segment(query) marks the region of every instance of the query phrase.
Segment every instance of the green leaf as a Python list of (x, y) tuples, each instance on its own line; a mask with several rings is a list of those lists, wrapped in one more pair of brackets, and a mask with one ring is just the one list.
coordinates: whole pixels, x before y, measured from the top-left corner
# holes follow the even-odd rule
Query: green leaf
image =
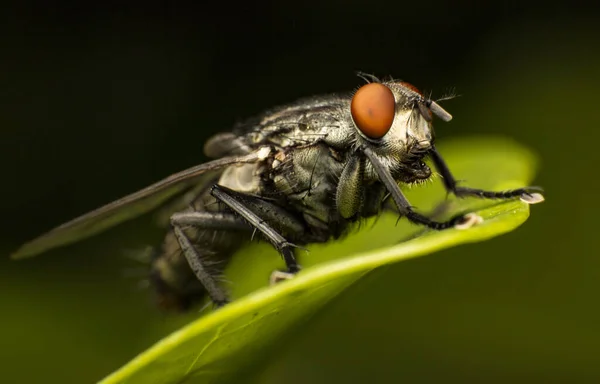
[[(253, 371), (260, 371), (257, 366), (268, 363), (270, 357), (301, 324), (319, 311), (327, 311), (327, 305), (350, 286), (360, 284), (363, 277), (374, 269), (457, 245), (485, 240), (513, 230), (525, 221), (529, 214), (529, 205), (517, 200), (503, 202), (472, 199), (456, 200), (449, 196), (447, 216), (457, 212), (476, 210), (484, 220), (482, 224), (466, 230), (431, 231), (412, 225), (389, 214), (365, 222), (344, 240), (309, 246), (310, 253), (300, 255), (304, 270), (294, 279), (268, 287), (268, 277), (274, 269), (284, 267), (277, 253), (268, 244), (251, 244), (236, 254), (227, 270), (231, 295), (236, 300), (227, 306), (201, 317), (162, 340), (105, 379), (102, 383), (142, 383), (223, 382), (253, 367)], [(522, 186), (530, 182), (535, 169), (535, 158), (525, 149), (508, 139), (462, 139), (439, 147), (456, 177), (471, 186), (489, 189), (504, 189)], [(406, 189), (407, 197), (422, 212), (431, 212), (447, 195), (438, 179), (432, 184)]]

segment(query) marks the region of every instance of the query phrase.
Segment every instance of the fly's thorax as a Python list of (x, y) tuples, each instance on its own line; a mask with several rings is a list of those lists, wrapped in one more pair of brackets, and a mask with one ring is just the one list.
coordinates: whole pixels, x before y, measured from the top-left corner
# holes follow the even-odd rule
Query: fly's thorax
[(294, 210), (306, 220), (313, 229), (318, 227), (327, 231), (335, 205), (333, 201), (339, 178), (345, 164), (345, 158), (323, 142), (309, 146), (288, 148), (285, 153), (276, 154), (269, 176), (277, 193), (284, 196)]
[(344, 159), (338, 157), (334, 150), (322, 143), (311, 146), (291, 148), (276, 155), (273, 161), (270, 176), (277, 190), (287, 195), (292, 199), (300, 199), (305, 202), (315, 196), (330, 193), (335, 187), (335, 182), (341, 173), (344, 165)]

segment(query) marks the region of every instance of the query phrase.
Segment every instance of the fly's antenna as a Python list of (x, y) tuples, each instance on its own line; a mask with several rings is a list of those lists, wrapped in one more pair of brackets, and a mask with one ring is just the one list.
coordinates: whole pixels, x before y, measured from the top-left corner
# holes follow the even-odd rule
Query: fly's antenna
[(439, 102), (453, 99), (459, 97), (463, 96), (459, 94), (458, 95), (455, 88), (452, 88), (443, 94), (443, 96), (435, 100), (437, 102)]
[(438, 104), (434, 101), (429, 99), (425, 101), (425, 105), (431, 110), (431, 112), (443, 121), (448, 122), (452, 120), (452, 115), (449, 113)]

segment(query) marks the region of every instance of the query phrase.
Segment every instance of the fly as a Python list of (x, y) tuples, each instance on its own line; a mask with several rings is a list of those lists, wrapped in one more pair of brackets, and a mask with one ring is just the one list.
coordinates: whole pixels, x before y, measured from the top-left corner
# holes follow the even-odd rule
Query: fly
[(435, 145), (432, 122), (434, 116), (446, 123), (452, 119), (451, 115), (409, 83), (394, 80), (382, 82), (371, 77), (368, 82), (352, 94), (330, 95), (305, 99), (266, 112), (234, 127), (230, 132), (217, 134), (205, 142), (204, 153), (213, 160), (174, 174), (161, 181), (64, 224), (25, 244), (13, 254), (13, 258), (25, 258), (84, 239), (144, 213), (161, 209), (166, 235), (162, 244), (155, 250), (149, 274), (161, 307), (168, 309), (186, 309), (208, 296), (217, 307), (228, 302), (226, 291), (216, 282), (230, 256), (256, 233), (272, 244), (285, 261), (286, 270), (273, 272), (272, 281), (290, 278), (300, 271), (295, 252), (295, 247), (310, 243), (320, 243), (341, 237), (358, 220), (378, 215), (389, 197), (394, 202), (399, 215), (413, 223), (437, 230), (453, 227), (467, 228), (480, 222), (481, 218), (474, 214), (458, 215), (446, 221), (436, 221), (414, 210), (399, 188), (399, 183), (412, 184), (429, 179), (433, 173), (423, 160), (429, 157), (441, 176), (446, 190), (459, 197), (473, 196), (488, 199), (520, 199), (532, 205), (545, 200), (536, 186), (498, 192), (459, 186)]

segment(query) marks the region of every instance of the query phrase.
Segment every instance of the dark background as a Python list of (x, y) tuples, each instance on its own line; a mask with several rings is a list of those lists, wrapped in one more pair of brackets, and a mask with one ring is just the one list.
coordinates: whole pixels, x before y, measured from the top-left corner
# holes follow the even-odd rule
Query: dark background
[[(120, 9), (76, 3), (41, 4), (18, 2), (5, 6), (0, 19), (0, 165), (1, 184), (0, 281), (2, 375), (19, 382), (87, 382), (97, 380), (193, 316), (173, 318), (157, 312), (148, 293), (135, 287), (144, 276), (130, 277), (132, 263), (117, 250), (135, 246), (136, 225), (32, 260), (13, 262), (7, 257), (19, 244), (64, 221), (203, 160), (202, 145), (207, 136), (268, 107), (313, 94), (352, 90), (363, 82), (355, 76), (355, 70), (407, 80), (437, 98), (454, 91), (461, 96), (443, 104), (455, 117), (450, 125), (436, 125), (439, 139), (477, 134), (505, 134), (532, 148), (540, 156), (541, 168), (535, 183), (547, 188), (547, 203), (534, 209), (531, 219), (515, 233), (481, 244), (466, 246), (396, 267), (400, 307), (358, 295), (353, 301), (368, 308), (374, 318), (405, 325), (404, 331), (394, 334), (396, 346), (385, 345), (384, 325), (368, 328), (333, 328), (335, 318), (351, 316), (343, 311), (318, 319), (269, 375), (282, 371), (325, 382), (363, 380), (383, 381), (395, 374), (408, 381), (428, 378), (467, 381), (475, 378), (594, 381), (600, 378), (600, 314), (597, 303), (600, 286), (597, 217), (599, 113), (596, 100), (600, 83), (600, 17), (596, 9), (575, 4), (459, 1), (368, 2), (340, 1), (322, 2), (216, 2), (184, 8), (150, 5)], [(343, 359), (333, 354), (302, 354), (303, 348), (318, 345), (324, 334), (343, 340), (344, 332), (370, 336), (369, 351), (348, 349), (355, 357), (377, 351), (390, 360), (389, 370), (365, 371), (363, 377), (341, 377)]]

